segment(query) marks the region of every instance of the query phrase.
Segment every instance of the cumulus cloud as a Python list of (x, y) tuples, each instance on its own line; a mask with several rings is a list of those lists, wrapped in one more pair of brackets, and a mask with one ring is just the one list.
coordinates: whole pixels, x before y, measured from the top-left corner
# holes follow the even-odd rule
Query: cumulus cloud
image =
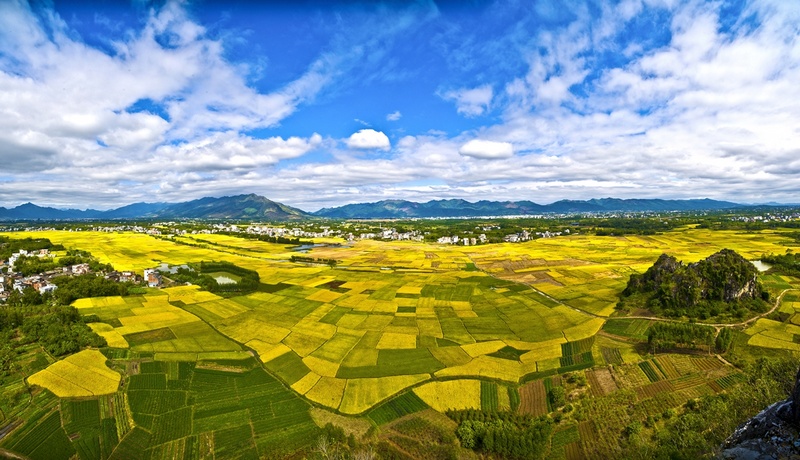
[(395, 121), (399, 120), (402, 116), (401, 112), (399, 110), (392, 113), (388, 114), (387, 113), (386, 120), (389, 121)]
[(467, 142), (459, 148), (459, 153), (464, 156), (482, 159), (500, 159), (512, 157), (514, 153), (512, 144), (505, 142), (499, 142), (475, 139)]
[(350, 136), (346, 142), (347, 146), (354, 149), (377, 149), (387, 151), (391, 148), (390, 142), (387, 136), (383, 132), (370, 129), (362, 129)]
[(471, 117), (479, 116), (488, 111), (490, 105), (493, 97), (493, 89), (491, 85), (487, 84), (476, 88), (469, 89), (465, 88), (445, 92), (440, 96), (446, 100), (450, 100), (455, 102), (458, 113)]
[(159, 159), (168, 162), (176, 171), (217, 171), (227, 169), (243, 169), (250, 170), (261, 167), (274, 164), (282, 160), (300, 157), (318, 146), (323, 142), (321, 136), (316, 133), (308, 139), (293, 137), (286, 139), (275, 137), (263, 139), (258, 139), (231, 132), (218, 133), (203, 139), (176, 145), (167, 145), (159, 147), (156, 152)]
[(146, 157), (160, 144), (187, 142), (209, 130), (216, 132), (271, 127), (296, 110), (298, 105), (316, 93), (327, 81), (332, 59), (322, 59), (312, 64), (306, 73), (273, 93), (263, 94), (249, 86), (244, 66), (231, 64), (226, 60), (222, 43), (208, 37), (204, 28), (192, 21), (179, 3), (169, 2), (160, 9), (151, 10), (139, 32), (130, 31), (120, 40), (113, 42), (114, 52), (110, 54), (86, 44), (53, 12), (38, 16), (24, 2), (3, 2), (0, 6), (0, 56), (0, 108), (0, 128), (7, 136), (0, 137), (0, 150), (10, 146), (12, 138), (18, 149), (28, 147), (31, 152), (53, 151), (63, 161), (70, 161), (70, 154), (95, 150), (98, 142), (117, 154)]
[[(0, 192), (0, 203), (15, 204), (29, 200), (48, 205), (105, 202), (168, 201), (253, 191), (304, 209), (397, 197), (421, 201), (438, 198), (530, 199), (541, 203), (601, 196), (693, 198), (706, 197), (747, 202), (769, 201), (796, 202), (800, 192), (797, 140), (800, 130), (800, 43), (797, 39), (798, 7), (776, 0), (747, 5), (733, 16), (718, 3), (630, 2), (603, 5), (597, 13), (579, 5), (570, 23), (523, 32), (503, 59), (518, 55), (505, 75), (486, 73), (470, 79), (432, 82), (442, 88), (461, 88), (432, 95), (454, 103), (459, 114), (473, 118), (491, 111), (497, 118), (450, 121), (435, 118), (392, 144), (384, 132), (365, 128), (346, 139), (334, 139), (310, 123), (322, 135), (282, 136), (280, 123), (336, 80), (365, 82), (364, 49), (354, 48), (343, 65), (341, 56), (322, 52), (297, 79), (265, 94), (248, 84), (247, 69), (228, 63), (222, 42), (213, 38), (175, 3), (155, 10), (114, 44), (115, 52), (104, 52), (81, 41), (58, 16), (39, 17), (22, 1), (0, 3)], [(371, 69), (377, 69), (392, 55), (376, 40), (370, 45)], [(355, 155), (337, 150), (344, 144), (351, 149), (392, 150), (392, 155)], [(653, 34), (641, 34), (640, 18), (660, 18)], [(402, 115), (384, 106), (387, 121), (395, 121)], [(254, 138), (256, 132), (269, 132), (267, 139)], [(475, 58), (465, 47), (463, 59)]]

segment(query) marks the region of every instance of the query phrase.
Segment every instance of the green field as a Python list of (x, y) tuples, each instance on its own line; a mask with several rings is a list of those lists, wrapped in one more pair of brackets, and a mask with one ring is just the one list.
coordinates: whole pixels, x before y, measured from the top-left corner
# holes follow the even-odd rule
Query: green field
[[(728, 246), (751, 258), (768, 252), (784, 253), (786, 239), (776, 232), (748, 233), (729, 231), (685, 230), (645, 237), (607, 237), (577, 236), (470, 248), (361, 241), (349, 247), (321, 247), (308, 254), (315, 258), (341, 261), (336, 267), (289, 262), (291, 251), (284, 246), (220, 235), (203, 235), (203, 245), (189, 246), (137, 234), (48, 231), (14, 235), (45, 237), (68, 248), (85, 249), (119, 269), (144, 269), (162, 262), (176, 264), (220, 259), (259, 272), (264, 288), (248, 295), (225, 298), (192, 286), (169, 287), (137, 296), (81, 299), (74, 304), (81, 314), (98, 318), (91, 328), (108, 340), (108, 367), (123, 376), (120, 390), (68, 394), (68, 383), (60, 383), (61, 399), (37, 386), (32, 404), (20, 403), (27, 382), (21, 378), (0, 391), (3, 412), (0, 427), (24, 417), (28, 422), (10, 431), (0, 446), (33, 458), (129, 458), (143, 452), (151, 458), (280, 458), (309, 447), (321, 431), (309, 414), (310, 407), (382, 426), (427, 410), (470, 409), (554, 414), (559, 410), (542, 396), (556, 386), (587, 396), (597, 405), (625, 399), (636, 414), (651, 418), (698, 396), (726, 390), (741, 382), (739, 370), (714, 358), (683, 355), (650, 355), (646, 345), (651, 319), (616, 317), (614, 307), (630, 273), (642, 272), (664, 251), (689, 262)], [(732, 352), (747, 362), (762, 353), (800, 352), (797, 294), (789, 291), (778, 311), (785, 316), (758, 318), (738, 333)], [(563, 413), (570, 424), (555, 433), (551, 446), (554, 457), (569, 457), (603, 445), (601, 429)], [(47, 374), (54, 364), (30, 351), (20, 375)], [(798, 279), (766, 278), (770, 290), (798, 289)], [(43, 443), (53, 446), (46, 454), (39, 446)]]

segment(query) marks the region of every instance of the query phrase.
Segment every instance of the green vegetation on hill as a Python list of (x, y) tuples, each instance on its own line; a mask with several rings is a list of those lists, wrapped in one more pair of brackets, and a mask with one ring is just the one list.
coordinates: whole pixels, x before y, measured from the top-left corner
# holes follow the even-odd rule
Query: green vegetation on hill
[(722, 315), (732, 317), (741, 318), (749, 312), (761, 313), (767, 310), (768, 292), (763, 288), (758, 280), (758, 272), (752, 264), (734, 251), (724, 249), (696, 263), (685, 265), (673, 257), (663, 253), (651, 268), (642, 274), (633, 274), (622, 294), (623, 298), (617, 308), (644, 307), (657, 314), (669, 317), (687, 317), (705, 319)]

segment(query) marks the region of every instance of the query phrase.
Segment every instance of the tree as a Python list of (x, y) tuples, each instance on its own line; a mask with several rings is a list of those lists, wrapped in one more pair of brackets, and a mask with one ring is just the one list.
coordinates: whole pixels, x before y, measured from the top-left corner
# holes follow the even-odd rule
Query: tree
[(566, 402), (566, 393), (564, 387), (557, 386), (550, 389), (548, 393), (548, 396), (553, 407), (559, 407), (563, 406)]

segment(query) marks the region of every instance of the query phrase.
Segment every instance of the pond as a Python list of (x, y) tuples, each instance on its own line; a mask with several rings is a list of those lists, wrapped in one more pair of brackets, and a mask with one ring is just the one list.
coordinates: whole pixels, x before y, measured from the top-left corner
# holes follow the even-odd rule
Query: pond
[(161, 263), (157, 268), (157, 270), (163, 273), (176, 274), (179, 269), (185, 269), (192, 270), (189, 266), (184, 264), (180, 265), (172, 266), (166, 263)]
[(218, 276), (214, 276), (214, 278), (218, 284), (223, 285), (231, 284), (235, 284), (238, 282), (237, 281), (226, 276), (222, 275), (216, 275)]
[(764, 272), (772, 268), (772, 266), (763, 262), (759, 260), (753, 260), (751, 261), (750, 261), (756, 268), (759, 272)]

